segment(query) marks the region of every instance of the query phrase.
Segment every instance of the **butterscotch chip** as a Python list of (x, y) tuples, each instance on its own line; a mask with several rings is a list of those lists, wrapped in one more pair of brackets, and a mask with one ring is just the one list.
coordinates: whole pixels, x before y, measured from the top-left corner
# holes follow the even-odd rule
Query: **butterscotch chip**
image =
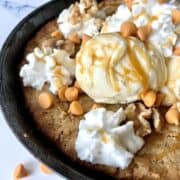
[(82, 45), (83, 45), (89, 40), (93, 37), (90, 36), (85, 34), (83, 34), (82, 39)]
[(135, 24), (134, 23), (130, 21), (128, 21), (124, 22), (121, 26), (120, 31), (122, 35), (122, 36), (126, 37), (131, 36), (135, 36), (137, 32), (137, 28)]
[(173, 53), (174, 51), (174, 55), (179, 56), (180, 56), (180, 47), (175, 47)]
[(137, 35), (140, 40), (142, 41), (146, 41), (148, 38), (151, 32), (151, 27), (149, 26), (141, 26), (143, 27), (139, 27), (137, 31)]
[(13, 174), (13, 179), (16, 180), (17, 180), (24, 177), (28, 176), (28, 173), (23, 164), (18, 164), (16, 168), (15, 169), (14, 173)]
[(74, 87), (70, 87), (66, 89), (65, 92), (65, 98), (69, 101), (73, 101), (78, 99), (78, 97), (79, 93), (78, 88)]
[(76, 44), (80, 44), (81, 41), (80, 38), (76, 32), (72, 33), (71, 33), (68, 38), (69, 40)]
[(155, 104), (157, 97), (157, 93), (155, 91), (151, 90), (145, 93), (141, 94), (141, 98), (144, 103), (147, 107), (152, 107), (154, 104), (155, 106)]
[(70, 105), (68, 112), (74, 115), (78, 115), (76, 116), (81, 115), (85, 112), (84, 111), (83, 108), (80, 102), (78, 101), (73, 101)]
[(59, 31), (57, 30), (51, 33), (51, 37), (53, 37), (59, 39), (64, 39), (64, 37), (62, 33)]
[(53, 98), (51, 94), (47, 92), (43, 92), (39, 95), (38, 100), (39, 104), (43, 109), (47, 109), (51, 107), (53, 104)]
[(172, 20), (174, 24), (179, 24), (180, 22), (180, 10), (175, 9), (173, 10), (172, 11)]
[(180, 117), (180, 113), (178, 111), (176, 106), (173, 106), (166, 112), (165, 117), (166, 121), (170, 124), (179, 125)]
[(67, 90), (67, 86), (65, 86), (61, 87), (58, 91), (58, 96), (61, 101), (66, 101), (67, 100), (65, 96), (65, 91)]
[(46, 174), (52, 174), (52, 170), (44, 164), (42, 163), (40, 163), (40, 168), (41, 172), (45, 173)]

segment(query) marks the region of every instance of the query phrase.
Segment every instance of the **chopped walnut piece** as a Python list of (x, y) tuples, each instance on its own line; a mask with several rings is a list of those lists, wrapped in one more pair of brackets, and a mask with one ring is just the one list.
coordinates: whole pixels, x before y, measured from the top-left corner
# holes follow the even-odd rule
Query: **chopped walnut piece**
[(141, 110), (142, 110), (138, 116), (139, 121), (143, 128), (141, 131), (141, 136), (143, 136), (143, 137), (151, 133), (152, 132), (151, 127), (149, 120), (150, 119), (152, 114), (152, 110), (150, 109), (146, 109), (145, 106), (144, 108), (142, 104), (140, 104), (138, 105)]
[(133, 102), (132, 104), (130, 104), (126, 107), (125, 112), (127, 119), (131, 119), (130, 120), (134, 118), (136, 115), (136, 106)]
[(134, 125), (136, 134), (142, 137), (149, 135), (152, 132), (153, 128), (155, 132), (160, 132), (162, 128), (164, 123), (164, 119), (163, 118), (156, 108), (146, 108), (146, 106), (144, 104), (140, 103), (131, 103), (133, 104), (129, 104), (125, 109), (125, 113), (127, 118), (127, 120), (131, 120), (134, 121)]
[(160, 132), (162, 129), (162, 127), (164, 123), (164, 121), (161, 115), (158, 111), (158, 110), (154, 108), (152, 109), (153, 113), (152, 117), (153, 119), (153, 125), (156, 132)]
[(146, 109), (146, 107), (142, 104), (140, 103), (136, 104), (132, 103), (134, 104), (130, 104), (126, 107), (125, 112), (126, 115), (128, 120), (133, 120), (134, 122), (134, 123), (136, 134), (142, 137), (143, 137), (151, 133), (152, 132), (151, 127), (149, 120), (151, 119), (152, 111), (151, 109)]

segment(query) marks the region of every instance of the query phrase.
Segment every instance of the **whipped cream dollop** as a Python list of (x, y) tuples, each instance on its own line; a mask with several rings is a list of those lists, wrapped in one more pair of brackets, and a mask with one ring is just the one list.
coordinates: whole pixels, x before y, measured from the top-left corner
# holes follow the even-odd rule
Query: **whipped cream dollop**
[(122, 125), (119, 125), (126, 119), (123, 109), (121, 108), (116, 112), (108, 111), (103, 108), (98, 108), (87, 113), (84, 119), (80, 121), (78, 135), (75, 143), (75, 147), (78, 157), (82, 160), (90, 162), (94, 164), (101, 164), (105, 165), (119, 168), (124, 169), (128, 167), (132, 160), (136, 152), (141, 149), (144, 144), (143, 139), (138, 136), (134, 133), (133, 123), (134, 122), (130, 121)]
[(83, 46), (81, 48), (76, 57), (76, 78), (80, 85), (83, 90), (93, 99), (97, 102), (102, 103), (107, 103), (111, 104), (118, 103), (126, 103), (133, 102), (140, 99), (140, 94), (145, 91), (151, 89), (157, 91), (161, 89), (164, 85), (167, 79), (167, 70), (164, 58), (151, 44), (147, 45), (147, 47), (139, 40), (133, 37), (128, 38), (124, 38), (118, 33), (111, 33), (109, 34), (101, 34), (91, 39)]
[(163, 87), (161, 91), (162, 91), (163, 94), (165, 94), (164, 102), (164, 105), (170, 105), (180, 101), (180, 56), (174, 56), (169, 60), (167, 61), (168, 73), (168, 79), (166, 84), (167, 85)]
[(42, 89), (45, 83), (49, 83), (49, 89), (52, 93), (56, 94), (59, 88), (64, 85), (70, 85), (72, 82), (74, 77), (75, 71), (75, 63), (74, 59), (71, 59), (69, 55), (65, 50), (57, 49), (53, 49), (49, 47), (42, 49), (36, 47), (33, 52), (28, 54), (26, 58), (26, 59), (28, 63), (22, 66), (21, 70), (20, 71), (20, 75), (22, 78), (24, 86), (29, 86), (37, 89), (40, 90)]
[(59, 27), (60, 31), (63, 33), (66, 38), (72, 33), (76, 32), (79, 36), (80, 37), (82, 37), (83, 34), (86, 34), (90, 36), (95, 36), (93, 35), (99, 34), (100, 29), (102, 25), (102, 19), (106, 18), (105, 17), (105, 13), (102, 11), (98, 9), (98, 6), (96, 1), (90, 1), (88, 5), (85, 0), (82, 0), (78, 3), (77, 1), (76, 3), (71, 5), (68, 9), (64, 9), (60, 14), (58, 20), (57, 20)]
[(177, 26), (173, 24), (172, 19), (172, 10), (175, 9), (180, 8), (172, 2), (173, 1), (161, 4), (156, 0), (134, 0), (132, 4), (132, 8), (130, 9), (125, 5), (120, 5), (117, 10), (116, 13), (111, 16), (107, 18), (103, 28), (102, 29), (102, 33), (112, 32), (116, 32), (120, 31), (121, 24), (127, 20), (131, 21), (135, 23), (137, 27), (139, 27), (147, 25), (151, 26), (152, 30), (152, 32), (150, 35), (148, 42), (152, 43), (165, 57), (171, 57), (173, 54), (173, 48), (176, 44), (177, 38), (178, 37), (177, 30)]

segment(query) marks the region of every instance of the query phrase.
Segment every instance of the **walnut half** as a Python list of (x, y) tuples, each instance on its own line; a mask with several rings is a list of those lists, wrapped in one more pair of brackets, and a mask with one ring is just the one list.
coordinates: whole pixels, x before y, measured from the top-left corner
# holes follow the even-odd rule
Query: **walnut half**
[(160, 114), (157, 109), (153, 108), (152, 110), (153, 112), (152, 116), (154, 129), (156, 132), (160, 132), (162, 129), (164, 122), (164, 120)]
[(125, 112), (128, 120), (133, 120), (134, 122), (134, 123), (136, 134), (142, 137), (146, 136), (152, 133), (153, 129), (156, 132), (160, 132), (164, 123), (164, 121), (162, 117), (158, 111), (157, 109), (153, 108), (147, 108), (141, 103), (132, 103), (134, 104), (130, 104), (126, 107)]

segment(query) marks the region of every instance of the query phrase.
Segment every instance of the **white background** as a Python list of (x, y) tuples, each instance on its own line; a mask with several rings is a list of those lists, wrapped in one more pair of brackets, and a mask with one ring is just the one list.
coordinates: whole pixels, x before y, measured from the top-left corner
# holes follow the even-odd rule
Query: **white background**
[[(61, 176), (54, 173), (51, 175), (46, 175), (39, 171), (39, 164), (38, 160), (33, 157), (18, 141), (13, 134), (9, 128), (5, 121), (0, 106), (0, 180), (11, 180), (12, 178), (13, 171), (17, 164), (22, 163), (24, 163), (25, 166), (31, 175), (26, 178), (23, 179), (27, 180), (62, 180), (66, 179)], [(0, 0), (0, 50), (4, 41), (10, 32), (19, 21), (27, 14), (35, 8), (41, 4), (47, 1), (48, 0)]]

